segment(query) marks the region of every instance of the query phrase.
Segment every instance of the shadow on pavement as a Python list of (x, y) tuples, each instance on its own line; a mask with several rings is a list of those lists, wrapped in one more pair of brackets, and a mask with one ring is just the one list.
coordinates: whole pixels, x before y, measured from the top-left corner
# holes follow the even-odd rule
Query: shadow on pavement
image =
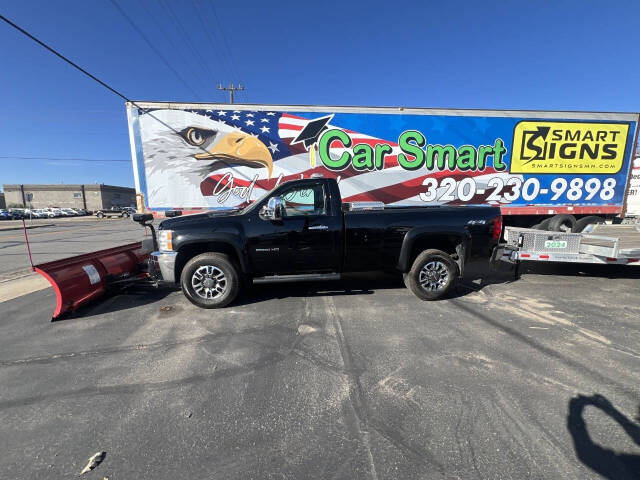
[(280, 283), (253, 285), (243, 291), (240, 296), (232, 305), (236, 306), (247, 305), (273, 299), (279, 299), (295, 297), (312, 297), (354, 295), (369, 295), (374, 294), (376, 290), (387, 289), (404, 288), (401, 276), (380, 272), (367, 272), (360, 274), (350, 274), (337, 281), (285, 283)]
[[(266, 284), (252, 286), (242, 293), (240, 298), (232, 304), (236, 306), (251, 304), (271, 299), (279, 299), (293, 297), (333, 296), (356, 295), (373, 295), (377, 290), (394, 289), (406, 289), (402, 276), (399, 272), (379, 272), (368, 272), (344, 274), (342, 279), (337, 281)], [(513, 272), (504, 270), (491, 270), (487, 262), (475, 262), (467, 265), (464, 276), (452, 290), (444, 297), (445, 299), (458, 298), (480, 290), (488, 285), (506, 283), (513, 281)]]
[(169, 288), (153, 288), (131, 287), (125, 290), (111, 292), (91, 303), (87, 305), (83, 306), (72, 312), (67, 313), (55, 320), (57, 322), (71, 319), (86, 318), (121, 311), (130, 310), (156, 302), (160, 301), (176, 290)]
[(567, 427), (572, 437), (576, 454), (579, 460), (588, 467), (608, 479), (615, 480), (631, 479), (636, 480), (640, 479), (640, 454), (619, 453), (594, 443), (589, 433), (583, 416), (583, 412), (586, 406), (590, 405), (599, 409), (619, 424), (636, 445), (640, 446), (640, 425), (630, 420), (612, 405), (610, 401), (600, 394), (589, 396), (578, 395), (570, 400), (568, 406)]
[(535, 262), (525, 262), (520, 265), (520, 274), (562, 275), (567, 276), (596, 277), (607, 278), (640, 278), (640, 264), (630, 266), (613, 264), (612, 265), (596, 264), (549, 263)]

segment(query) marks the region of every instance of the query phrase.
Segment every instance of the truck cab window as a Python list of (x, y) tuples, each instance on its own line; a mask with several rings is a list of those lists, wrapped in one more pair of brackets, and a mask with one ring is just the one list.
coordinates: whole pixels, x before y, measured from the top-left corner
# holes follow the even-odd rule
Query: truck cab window
[(322, 185), (314, 185), (291, 189), (282, 195), (284, 217), (290, 217), (301, 216), (322, 215), (326, 214), (326, 209), (324, 191)]

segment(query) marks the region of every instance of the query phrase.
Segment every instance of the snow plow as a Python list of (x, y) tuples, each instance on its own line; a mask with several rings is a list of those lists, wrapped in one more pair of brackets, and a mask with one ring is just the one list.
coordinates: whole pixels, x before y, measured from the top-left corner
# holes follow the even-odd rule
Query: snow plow
[(56, 320), (64, 314), (75, 310), (81, 306), (100, 297), (109, 291), (126, 285), (130, 283), (146, 279), (147, 275), (145, 263), (149, 256), (150, 251), (143, 246), (143, 242), (134, 243), (78, 256), (41, 264), (34, 267), (36, 272), (42, 275), (49, 281), (55, 292), (57, 303), (51, 320)]
[(56, 306), (52, 316), (52, 321), (56, 320), (86, 304), (95, 300), (109, 292), (134, 284), (146, 283), (153, 284), (149, 276), (147, 265), (149, 256), (156, 244), (153, 226), (147, 223), (152, 219), (151, 215), (136, 214), (133, 219), (142, 225), (151, 228), (153, 236), (142, 241), (41, 264), (33, 266), (35, 271), (46, 278), (53, 288), (56, 295)]

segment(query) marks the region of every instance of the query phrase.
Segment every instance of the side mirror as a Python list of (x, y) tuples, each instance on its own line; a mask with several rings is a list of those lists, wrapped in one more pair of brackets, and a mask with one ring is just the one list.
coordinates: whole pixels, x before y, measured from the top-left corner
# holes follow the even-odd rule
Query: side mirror
[(148, 213), (144, 214), (140, 213), (135, 213), (132, 218), (134, 222), (140, 223), (143, 224), (146, 222), (154, 220), (153, 219), (153, 215)]
[(283, 214), (283, 206), (281, 197), (272, 197), (268, 200), (267, 204), (262, 207), (260, 211), (260, 217), (265, 220), (276, 221), (282, 220)]

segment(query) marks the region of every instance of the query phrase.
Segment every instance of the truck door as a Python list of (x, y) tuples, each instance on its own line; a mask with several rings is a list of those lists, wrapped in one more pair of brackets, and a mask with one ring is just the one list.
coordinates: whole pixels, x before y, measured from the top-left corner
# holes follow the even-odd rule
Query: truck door
[(260, 220), (271, 224), (261, 226), (262, 233), (252, 238), (250, 249), (254, 265), (259, 274), (297, 274), (317, 272), (339, 272), (341, 253), (342, 213), (333, 211), (325, 185), (321, 182), (293, 186), (280, 194), (283, 205), (283, 217), (281, 221)]

